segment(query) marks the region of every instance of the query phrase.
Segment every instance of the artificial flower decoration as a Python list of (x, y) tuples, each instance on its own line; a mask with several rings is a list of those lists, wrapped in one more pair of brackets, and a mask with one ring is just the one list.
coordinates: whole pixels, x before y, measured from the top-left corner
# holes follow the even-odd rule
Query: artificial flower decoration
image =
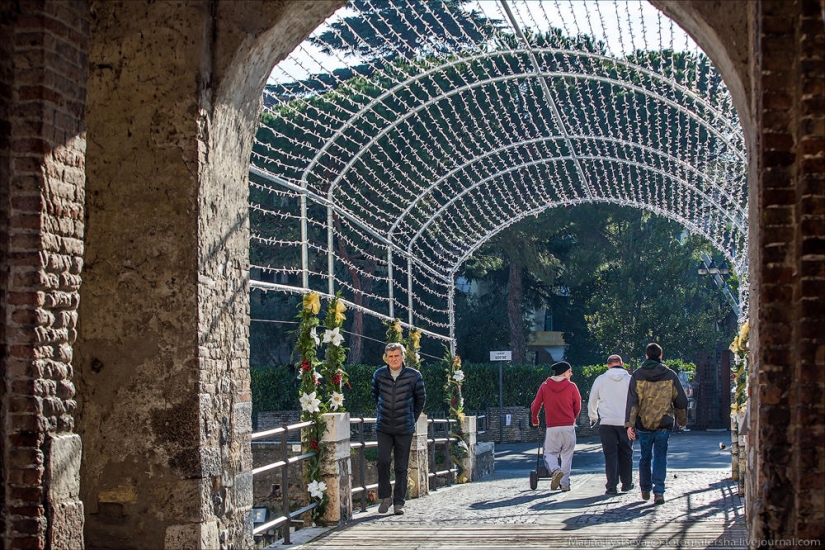
[(310, 413), (319, 412), (320, 410), (319, 406), (320, 400), (316, 398), (316, 392), (302, 394), (300, 398), (300, 402), (302, 410)]
[(421, 331), (416, 329), (410, 332), (409, 337), (411, 342), (415, 348), (419, 348), (420, 346), (420, 340), (422, 335)]
[(314, 326), (310, 331), (310, 335), (316, 346), (320, 345), (320, 339), (318, 335), (317, 334), (317, 330)]
[(342, 405), (343, 407), (344, 398), (343, 394), (338, 392), (333, 392), (330, 401), (330, 406), (332, 411), (337, 411)]
[(320, 299), (318, 294), (314, 293), (309, 293), (303, 296), (303, 304), (304, 310), (313, 314), (313, 315), (317, 315), (320, 310)]
[(345, 306), (341, 301), (336, 300), (334, 306), (334, 310), (335, 322), (338, 324), (342, 323), (345, 319), (343, 312), (347, 311)]
[(340, 333), (340, 328), (337, 327), (333, 329), (325, 331), (323, 338), (323, 343), (331, 343), (335, 346), (340, 346), (343, 342), (344, 338)]
[(313, 498), (322, 499), (327, 488), (325, 482), (316, 480), (314, 480), (307, 485), (307, 490)]
[(461, 359), (459, 355), (455, 355), (452, 364), (453, 369), (460, 369), (461, 365)]
[(465, 378), (463, 371), (459, 369), (459, 370), (454, 371), (453, 375), (453, 379), (458, 383), (461, 384)]
[(392, 324), (391, 329), (392, 331), (398, 334), (402, 334), (402, 326), (400, 320), (397, 320)]

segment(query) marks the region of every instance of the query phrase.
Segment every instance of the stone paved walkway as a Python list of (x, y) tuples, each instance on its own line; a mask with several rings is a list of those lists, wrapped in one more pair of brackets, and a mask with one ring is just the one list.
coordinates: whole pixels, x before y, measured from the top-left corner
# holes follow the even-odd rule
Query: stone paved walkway
[[(422, 498), (408, 500), (404, 515), (378, 514), (376, 505), (356, 514), (349, 524), (329, 531), (302, 545), (301, 540), (318, 535), (320, 531), (296, 532), (293, 548), (351, 549), (356, 548), (482, 549), (489, 548), (747, 548), (744, 503), (730, 477), (730, 468), (669, 469), (666, 483), (665, 504), (657, 506), (642, 500), (638, 489), (612, 496), (604, 495), (604, 474), (600, 471), (575, 471), (575, 458), (570, 492), (550, 491), (550, 480), (540, 480), (536, 491), (529, 488), (529, 471), (535, 463), (521, 461), (524, 468), (497, 468), (496, 473), (477, 482), (441, 488)], [(587, 452), (589, 443), (583, 443), (580, 450)]]

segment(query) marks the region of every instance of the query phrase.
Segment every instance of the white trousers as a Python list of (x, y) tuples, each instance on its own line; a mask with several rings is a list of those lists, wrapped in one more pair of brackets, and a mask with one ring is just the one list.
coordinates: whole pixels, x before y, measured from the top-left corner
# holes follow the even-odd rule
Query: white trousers
[[(560, 486), (569, 487), (570, 483), (570, 475), (572, 464), (572, 460), (576, 443), (576, 439), (575, 426), (561, 426), (547, 428), (544, 445), (544, 455), (545, 463), (550, 474), (557, 469), (561, 468), (563, 475)], [(559, 457), (561, 461), (561, 465), (559, 465)]]

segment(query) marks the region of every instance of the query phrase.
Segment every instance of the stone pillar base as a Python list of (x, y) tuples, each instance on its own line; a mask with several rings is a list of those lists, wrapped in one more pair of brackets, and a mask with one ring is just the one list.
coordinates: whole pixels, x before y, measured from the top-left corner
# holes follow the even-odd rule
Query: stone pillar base
[(425, 414), (421, 414), (416, 424), (416, 427), (411, 447), (408, 475), (408, 496), (411, 498), (418, 498), (429, 493), (429, 468), (427, 439), (428, 425), (428, 419)]
[(328, 500), (322, 519), (325, 524), (330, 525), (344, 523), (352, 519), (352, 509), (350, 443), (350, 415), (346, 413), (330, 413), (322, 415), (327, 425), (322, 440), (325, 449), (321, 467), (321, 477), (327, 488), (326, 493)]

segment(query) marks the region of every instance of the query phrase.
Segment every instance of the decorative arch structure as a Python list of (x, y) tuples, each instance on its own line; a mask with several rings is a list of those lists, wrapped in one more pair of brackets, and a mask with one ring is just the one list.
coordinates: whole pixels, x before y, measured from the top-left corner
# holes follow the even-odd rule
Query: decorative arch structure
[[(256, 289), (313, 290), (331, 295), (340, 290), (352, 305), (369, 294), (372, 315), (397, 317), (435, 337), (454, 340), (453, 295), (456, 273), (473, 252), (502, 229), (551, 208), (601, 201), (642, 209), (670, 218), (707, 240), (724, 256), (741, 279), (740, 302), (747, 303), (748, 250), (747, 161), (744, 135), (729, 92), (710, 60), (683, 31), (649, 4), (528, 2), (507, 0), (455, 4), (358, 0), (340, 9), (275, 68), (264, 95), (265, 113), (251, 160), (253, 264), (260, 276), (251, 281)], [(301, 224), (293, 241), (268, 239), (258, 228), (274, 217), (284, 226)], [(352, 282), (342, 266), (372, 280), (368, 290)], [(293, 273), (294, 288), (264, 280)], [(369, 257), (371, 270), (351, 259)]]

